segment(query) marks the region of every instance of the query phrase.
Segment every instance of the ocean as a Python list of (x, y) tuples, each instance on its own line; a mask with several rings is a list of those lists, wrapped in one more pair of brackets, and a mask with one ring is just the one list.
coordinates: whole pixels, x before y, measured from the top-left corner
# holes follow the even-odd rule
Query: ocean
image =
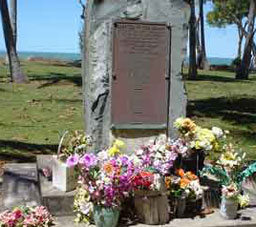
[[(73, 61), (81, 59), (81, 55), (78, 53), (62, 53), (44, 52), (18, 52), (20, 59), (27, 59), (30, 57), (41, 57), (47, 59), (52, 59), (69, 61)], [(223, 58), (213, 57), (209, 57), (208, 60), (211, 65), (229, 65), (231, 64), (233, 59), (229, 58)], [(0, 51), (0, 57), (5, 57), (5, 55), (6, 55), (4, 51)], [(188, 63), (188, 59), (186, 59), (186, 63)]]
[[(62, 53), (44, 52), (19, 52), (18, 54), (20, 59), (25, 60), (29, 58), (30, 57), (41, 57), (47, 59), (65, 60), (66, 61), (73, 61), (81, 59), (81, 57), (79, 53)], [(6, 53), (4, 51), (0, 51), (0, 57), (5, 57)]]

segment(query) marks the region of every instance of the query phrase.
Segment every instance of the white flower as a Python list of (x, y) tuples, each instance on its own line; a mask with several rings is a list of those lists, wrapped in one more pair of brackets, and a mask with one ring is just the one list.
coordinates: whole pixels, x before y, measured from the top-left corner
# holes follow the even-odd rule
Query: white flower
[(136, 155), (141, 155), (145, 152), (141, 149), (139, 149), (135, 151), (136, 153)]
[(221, 138), (223, 135), (224, 134), (222, 129), (217, 127), (212, 127), (212, 131), (213, 133), (216, 137), (217, 138)]
[(87, 215), (93, 211), (93, 203), (91, 202), (84, 202), (80, 204), (80, 209), (81, 213), (85, 214), (86, 215)]

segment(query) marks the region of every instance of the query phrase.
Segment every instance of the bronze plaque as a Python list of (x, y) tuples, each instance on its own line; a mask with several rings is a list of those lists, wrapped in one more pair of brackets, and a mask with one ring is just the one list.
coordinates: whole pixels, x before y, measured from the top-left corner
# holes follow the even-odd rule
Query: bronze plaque
[(170, 81), (168, 77), (170, 70), (170, 42), (171, 32), (170, 27), (165, 24), (144, 22), (122, 21), (114, 22), (113, 41), (113, 67), (112, 90), (112, 122), (114, 128), (167, 128), (168, 104), (168, 89)]

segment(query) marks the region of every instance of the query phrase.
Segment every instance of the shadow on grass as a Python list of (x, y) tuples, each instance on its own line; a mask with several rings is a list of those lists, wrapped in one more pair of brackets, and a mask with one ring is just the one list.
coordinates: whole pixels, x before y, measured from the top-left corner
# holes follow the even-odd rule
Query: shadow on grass
[(245, 124), (249, 125), (253, 123), (256, 124), (256, 98), (250, 97), (234, 97), (230, 98), (222, 97), (217, 98), (212, 98), (200, 100), (190, 101), (188, 107), (188, 112), (189, 116), (207, 117), (210, 118), (215, 117), (219, 117), (225, 120), (233, 122), (233, 124)]
[(42, 88), (54, 85), (55, 84), (60, 82), (61, 81), (67, 81), (72, 83), (76, 85), (77, 86), (82, 86), (82, 78), (80, 74), (72, 75), (68, 75), (64, 73), (54, 73), (52, 72), (46, 75), (38, 75), (30, 76), (30, 81), (47, 81), (47, 82), (43, 84), (38, 87), (39, 89)]
[(209, 81), (216, 82), (233, 83), (239, 82), (242, 83), (240, 82), (246, 83), (250, 83), (250, 82), (255, 80), (254, 78), (247, 80), (238, 80), (234, 78), (221, 76), (214, 75), (210, 75), (202, 74), (197, 77), (199, 78), (193, 79), (189, 79), (187, 75), (185, 75), (186, 80), (191, 81)]
[(27, 161), (35, 161), (36, 155), (39, 154), (49, 154), (56, 153), (58, 146), (58, 145), (37, 144), (27, 143), (18, 141), (4, 140), (0, 140), (0, 159), (11, 160), (15, 160), (24, 162)]

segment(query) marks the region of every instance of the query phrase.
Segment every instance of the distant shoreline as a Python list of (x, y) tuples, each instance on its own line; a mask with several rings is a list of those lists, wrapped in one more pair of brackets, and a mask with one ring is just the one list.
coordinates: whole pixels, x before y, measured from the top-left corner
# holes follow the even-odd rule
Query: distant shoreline
[[(27, 60), (30, 58), (41, 58), (45, 60), (49, 60), (66, 61), (74, 61), (79, 60), (81, 59), (81, 55), (78, 53), (63, 53), (45, 52), (27, 52), (23, 51), (18, 53), (20, 59), (23, 60)], [(0, 58), (4, 58), (6, 56), (6, 52), (2, 51), (0, 51)]]
[[(18, 53), (21, 60), (27, 60), (30, 58), (41, 58), (44, 60), (48, 60), (67, 61), (76, 61), (81, 59), (81, 55), (78, 53), (64, 53), (44, 52), (27, 52), (23, 51)], [(226, 58), (212, 57), (208, 57), (208, 62), (209, 60), (210, 65), (225, 65), (230, 66), (233, 60), (232, 58)], [(0, 58), (4, 58), (6, 54), (4, 51), (0, 51)], [(185, 59), (185, 64), (188, 64), (188, 58)]]

